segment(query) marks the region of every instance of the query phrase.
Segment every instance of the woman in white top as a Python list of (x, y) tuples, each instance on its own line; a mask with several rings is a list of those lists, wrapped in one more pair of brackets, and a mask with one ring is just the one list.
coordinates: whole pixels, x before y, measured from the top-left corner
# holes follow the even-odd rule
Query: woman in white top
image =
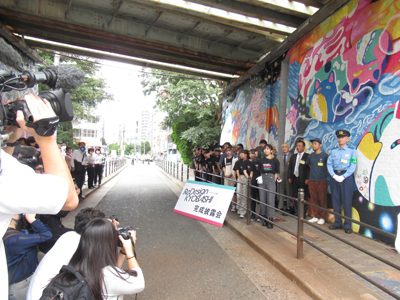
[(91, 147), (88, 151), (87, 161), (88, 161), (87, 167), (88, 181), (88, 187), (89, 189), (93, 189), (94, 188), (93, 184), (94, 178), (95, 162), (94, 149), (92, 148)]
[[(110, 300), (116, 299), (123, 300), (123, 295), (129, 295), (141, 292), (145, 288), (144, 276), (134, 254), (134, 243), (136, 240), (136, 231), (130, 231), (132, 238), (127, 240), (118, 235), (113, 223), (103, 217), (90, 221), (82, 233), (78, 247), (71, 259), (69, 265), (81, 273), (87, 282), (92, 292), (93, 299), (97, 300), (101, 300), (105, 299)], [(51, 281), (50, 286), (57, 278), (62, 278), (66, 280), (73, 280), (68, 273), (62, 272)], [(129, 269), (126, 271), (120, 270), (126, 257)], [(119, 252), (117, 245), (119, 239), (124, 247)]]
[(94, 186), (96, 186), (98, 180), (99, 187), (101, 184), (103, 169), (103, 156), (101, 153), (100, 149), (96, 149), (95, 153), (97, 153), (94, 155), (95, 161), (94, 180)]

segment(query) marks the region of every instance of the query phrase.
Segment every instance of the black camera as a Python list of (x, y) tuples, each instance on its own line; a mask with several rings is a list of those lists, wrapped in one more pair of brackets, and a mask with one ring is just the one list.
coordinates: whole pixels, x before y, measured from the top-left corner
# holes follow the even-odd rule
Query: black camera
[(77, 88), (83, 84), (85, 75), (83, 71), (77, 67), (65, 65), (67, 66), (57, 66), (49, 67), (37, 72), (27, 71), (20, 73), (16, 73), (4, 70), (0, 70), (0, 93), (15, 90), (23, 90), (32, 87), (37, 84), (43, 83), (55, 90), (42, 92), (37, 96), (48, 100), (56, 116), (57, 117), (44, 119), (35, 122), (26, 102), (24, 100), (12, 102), (4, 105), (0, 103), (1, 107), (0, 112), (0, 130), (7, 125), (13, 125), (19, 127), (16, 121), (16, 114), (18, 110), (22, 111), (28, 127), (34, 128), (37, 134), (43, 136), (49, 136), (55, 133), (58, 122), (72, 121), (74, 116), (72, 102), (69, 94), (66, 90)]
[(34, 170), (35, 170), (38, 165), (38, 161), (36, 157), (19, 157), (21, 158), (17, 158), (20, 163), (26, 165), (30, 167)]
[[(57, 90), (53, 91), (46, 91), (39, 93), (39, 97), (48, 100), (54, 112), (59, 118), (59, 122), (72, 121), (73, 117), (74, 117), (72, 103), (69, 93), (62, 90)], [(21, 100), (22, 101), (15, 101), (8, 104), (4, 105), (5, 114), (6, 114), (7, 125), (13, 125), (19, 127), (19, 125), (16, 120), (16, 114), (19, 109), (23, 112), (26, 121), (30, 122), (34, 122), (32, 115), (25, 101)]]
[[(123, 239), (127, 240), (131, 239), (131, 234), (128, 232), (134, 229), (130, 226), (126, 226), (128, 227), (120, 228), (117, 230), (118, 234), (118, 236), (122, 236)], [(121, 247), (123, 246), (121, 241), (118, 238), (118, 246)], [(133, 239), (132, 242), (133, 244)]]

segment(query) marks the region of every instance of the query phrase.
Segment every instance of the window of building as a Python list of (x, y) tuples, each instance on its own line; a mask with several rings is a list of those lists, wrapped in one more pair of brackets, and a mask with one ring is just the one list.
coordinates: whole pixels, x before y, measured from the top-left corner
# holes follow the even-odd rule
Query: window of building
[(97, 138), (97, 131), (92, 129), (82, 129), (82, 137), (86, 137)]

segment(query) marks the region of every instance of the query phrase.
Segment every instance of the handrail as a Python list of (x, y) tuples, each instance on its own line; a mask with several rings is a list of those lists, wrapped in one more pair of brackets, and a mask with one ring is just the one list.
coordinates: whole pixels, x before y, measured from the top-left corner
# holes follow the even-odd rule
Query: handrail
[[(265, 221), (271, 223), (275, 226), (297, 238), (297, 258), (302, 259), (304, 255), (303, 243), (305, 242), (314, 248), (332, 259), (391, 296), (400, 300), (400, 296), (385, 288), (347, 264), (321, 248), (317, 246), (304, 237), (304, 223), (305, 223), (346, 244), (394, 268), (400, 270), (400, 266), (399, 266), (364, 249), (340, 237), (335, 235), (323, 228), (307, 221), (303, 218), (304, 212), (304, 205), (306, 204), (341, 218), (360, 225), (373, 231), (394, 239), (397, 237), (395, 235), (375, 227), (337, 213), (309, 202), (304, 199), (304, 189), (299, 189), (299, 198), (292, 197), (255, 186), (251, 185), (250, 177), (247, 182), (241, 182), (239, 183), (248, 186), (247, 195), (236, 192), (236, 194), (243, 196), (247, 198), (247, 208), (237, 203), (234, 205), (247, 209), (247, 217), (246, 224), (250, 226), (250, 215), (251, 213)], [(272, 208), (276, 211), (285, 212), (251, 197), (251, 188), (255, 188), (261, 190), (296, 201), (298, 204), (298, 217), (288, 214), (288, 216), (297, 219), (297, 234), (285, 228), (254, 212), (250, 208), (252, 200), (261, 205)], [(169, 162), (165, 162), (157, 165), (169, 174), (175, 174)], [(194, 177), (204, 182), (214, 183), (213, 182), (203, 178), (202, 176), (196, 176), (197, 170), (193, 169), (188, 166), (187, 173), (187, 179), (189, 179), (189, 172), (191, 169), (194, 173)], [(227, 178), (213, 173), (205, 173), (207, 179), (207, 175), (220, 178), (222, 180), (229, 180), (238, 183), (236, 179)], [(182, 166), (182, 182), (183, 180), (183, 164)], [(177, 174), (178, 172), (178, 164), (176, 164)]]

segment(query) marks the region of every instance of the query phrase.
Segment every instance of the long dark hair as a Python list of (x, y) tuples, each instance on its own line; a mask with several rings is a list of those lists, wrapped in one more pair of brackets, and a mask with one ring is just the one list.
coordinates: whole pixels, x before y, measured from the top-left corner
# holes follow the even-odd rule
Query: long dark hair
[[(106, 291), (107, 288), (104, 281), (103, 268), (109, 266), (113, 268), (116, 275), (123, 279), (121, 271), (116, 268), (118, 251), (117, 244), (118, 237), (117, 232), (113, 224), (108, 220), (104, 218), (96, 218), (89, 222), (83, 231), (81, 237), (78, 247), (68, 264), (81, 273), (87, 282), (91, 290), (95, 300), (103, 300), (103, 286)], [(67, 271), (56, 276), (52, 281), (50, 285), (58, 278), (63, 278), (67, 281), (71, 282), (76, 278)], [(134, 270), (127, 272), (131, 275), (138, 276)]]

